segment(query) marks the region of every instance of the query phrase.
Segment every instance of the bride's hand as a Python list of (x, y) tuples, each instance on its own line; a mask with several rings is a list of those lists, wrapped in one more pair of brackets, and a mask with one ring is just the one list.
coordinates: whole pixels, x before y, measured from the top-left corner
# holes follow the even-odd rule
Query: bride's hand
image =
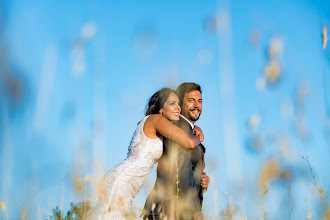
[(200, 127), (196, 126), (194, 126), (193, 133), (195, 135), (198, 137), (199, 137), (200, 142), (203, 142), (204, 140), (204, 135)]

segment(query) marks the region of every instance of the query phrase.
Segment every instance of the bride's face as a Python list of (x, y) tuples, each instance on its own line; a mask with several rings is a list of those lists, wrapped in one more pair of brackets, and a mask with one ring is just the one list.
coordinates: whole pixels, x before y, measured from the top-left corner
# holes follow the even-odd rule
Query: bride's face
[(168, 119), (172, 121), (180, 120), (179, 119), (181, 110), (178, 97), (175, 93), (170, 93), (169, 97), (168, 98), (164, 104), (164, 105), (163, 109), (162, 107), (159, 113), (161, 114)]

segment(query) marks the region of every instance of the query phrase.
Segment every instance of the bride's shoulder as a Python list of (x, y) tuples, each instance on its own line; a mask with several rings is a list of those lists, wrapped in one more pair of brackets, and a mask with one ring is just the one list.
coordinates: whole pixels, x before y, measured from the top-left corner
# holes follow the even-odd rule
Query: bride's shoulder
[(165, 117), (160, 114), (152, 114), (145, 117), (146, 122), (147, 121), (155, 121), (160, 120), (164, 118)]
[(153, 114), (146, 116), (144, 119), (144, 123), (150, 125), (154, 125), (160, 123), (162, 123), (162, 120), (166, 119), (164, 118), (165, 117), (160, 114)]
[(147, 126), (151, 126), (155, 127), (166, 126), (164, 127), (170, 126), (167, 124), (171, 124), (170, 121), (161, 114), (153, 114), (149, 116), (145, 122), (146, 125), (147, 123)]

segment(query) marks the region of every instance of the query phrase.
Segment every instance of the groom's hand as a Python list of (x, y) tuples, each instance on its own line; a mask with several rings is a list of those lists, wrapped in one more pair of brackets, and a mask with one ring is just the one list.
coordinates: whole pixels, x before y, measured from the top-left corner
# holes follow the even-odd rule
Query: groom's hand
[(193, 219), (196, 220), (203, 220), (203, 216), (201, 212), (198, 212), (193, 214)]
[(209, 182), (210, 182), (209, 178), (206, 174), (206, 172), (203, 172), (203, 174), (201, 180), (201, 185), (204, 190), (203, 191), (207, 189), (208, 187)]

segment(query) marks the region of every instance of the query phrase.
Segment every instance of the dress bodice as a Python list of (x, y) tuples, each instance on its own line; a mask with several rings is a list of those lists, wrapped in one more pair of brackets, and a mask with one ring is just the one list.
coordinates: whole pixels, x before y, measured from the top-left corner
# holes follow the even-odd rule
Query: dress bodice
[(138, 168), (142, 169), (147, 168), (147, 167), (151, 169), (161, 156), (163, 152), (163, 137), (161, 136), (155, 139), (151, 139), (147, 137), (146, 136), (143, 130), (143, 129), (145, 122), (150, 115), (147, 115), (143, 120), (139, 122), (135, 132), (131, 140), (128, 150), (127, 157), (126, 161), (127, 160), (135, 164), (137, 169)]

